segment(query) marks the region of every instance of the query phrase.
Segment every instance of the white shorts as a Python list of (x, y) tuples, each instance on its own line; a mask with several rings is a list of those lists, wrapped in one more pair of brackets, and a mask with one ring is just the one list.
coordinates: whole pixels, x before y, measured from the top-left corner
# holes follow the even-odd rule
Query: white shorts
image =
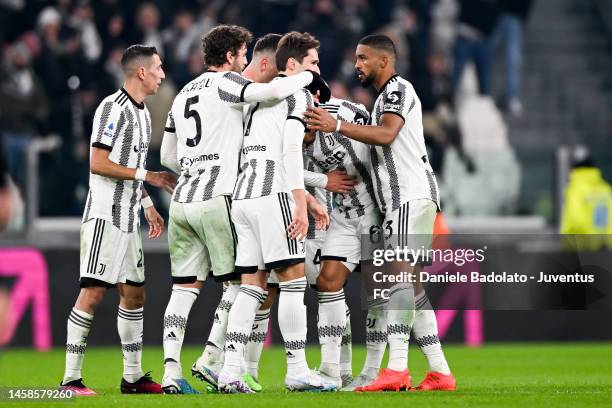
[(324, 238), (320, 237), (321, 238), (309, 239), (305, 240), (305, 274), (309, 285), (312, 287), (316, 285), (316, 281), (320, 273), (321, 265), (321, 253), (324, 243)]
[(205, 201), (188, 203), (172, 202), (170, 206), (170, 217), (168, 231), (168, 236), (172, 278), (174, 283), (193, 283), (197, 280), (204, 281), (211, 272), (216, 281), (225, 281), (235, 278), (234, 271), (236, 244), (236, 237), (234, 227), (231, 220), (231, 199), (227, 196), (218, 196)]
[(325, 244), (322, 249), (321, 260), (335, 260), (343, 262), (348, 269), (352, 272), (362, 259), (362, 238), (368, 238), (374, 229), (378, 229), (380, 224), (380, 215), (378, 210), (375, 206), (371, 206), (365, 210), (365, 214), (359, 217), (351, 219), (347, 219), (344, 212), (340, 212), (337, 207), (332, 211), (331, 216), (330, 226), (326, 234)]
[(232, 216), (238, 239), (235, 267), (236, 273), (253, 273), (258, 270), (264, 270), (281, 269), (296, 264), (304, 262), (305, 252), (304, 241), (290, 240), (287, 234), (287, 228), (292, 220), (292, 213), (295, 206), (292, 196), (286, 193), (280, 193), (251, 199), (235, 200), (232, 207)]
[(124, 283), (134, 286), (143, 286), (145, 281), (144, 262), (141, 234), (139, 228), (130, 233), (121, 230), (108, 221), (94, 218), (82, 223), (80, 231), (80, 287), (86, 287), (97, 286), (112, 287), (119, 283)]
[[(435, 219), (438, 208), (435, 202), (428, 199), (419, 199), (406, 202), (396, 210), (385, 215), (385, 218), (381, 226), (384, 238), (384, 244), (385, 248), (409, 248), (415, 251), (419, 250), (426, 251), (431, 249), (432, 239)], [(421, 259), (422, 263), (427, 264), (429, 259)]]

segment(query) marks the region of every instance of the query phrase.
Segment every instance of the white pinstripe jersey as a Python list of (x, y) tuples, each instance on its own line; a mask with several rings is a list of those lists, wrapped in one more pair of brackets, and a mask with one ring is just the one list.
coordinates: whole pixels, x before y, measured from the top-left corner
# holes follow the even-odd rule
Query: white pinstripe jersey
[(182, 203), (204, 201), (220, 195), (230, 195), (233, 191), (236, 181), (243, 130), (242, 119), (242, 111), (244, 90), (251, 82), (239, 74), (230, 71), (218, 72), (209, 71), (204, 73), (186, 85), (175, 98), (166, 125), (166, 132), (175, 133), (177, 138), (177, 159), (181, 167), (181, 172), (172, 200)]
[[(351, 194), (334, 194), (334, 201), (340, 211), (347, 219), (361, 216), (365, 214), (365, 209), (375, 204), (374, 189), (370, 173), (371, 169), (370, 162), (370, 149), (368, 145), (348, 138), (338, 132), (325, 133), (318, 131), (316, 135), (315, 141), (306, 148), (306, 153), (324, 173), (334, 170), (345, 170), (348, 175), (356, 178), (358, 182)], [(327, 103), (319, 106), (326, 110), (334, 117), (344, 121), (363, 125), (368, 122), (369, 114), (363, 105), (336, 98), (331, 98)]]
[[(323, 188), (309, 186), (305, 186), (306, 190), (317, 199), (318, 202), (327, 209), (328, 214), (331, 214), (333, 207), (333, 193), (330, 192)], [(309, 212), (308, 215), (309, 226), (306, 239), (324, 239), (326, 234), (326, 230), (317, 230), (315, 227), (315, 221)], [(304, 169), (322, 174), (321, 168), (315, 164), (313, 160), (306, 154), (304, 154)]]
[(402, 128), (393, 142), (388, 146), (371, 146), (371, 159), (373, 171), (373, 178), (378, 205), (382, 214), (399, 209), (401, 205), (408, 201), (418, 199), (429, 199), (433, 201), (439, 206), (439, 192), (436, 180), (429, 162), (425, 145), (423, 133), (421, 103), (411, 83), (400, 76), (395, 75), (382, 87), (374, 105), (373, 112), (370, 119), (372, 125), (380, 125), (383, 113), (391, 113), (400, 116), (404, 121)]
[(283, 130), (285, 122), (288, 118), (303, 121), (303, 114), (308, 106), (313, 104), (312, 95), (306, 89), (302, 89), (281, 101), (273, 103), (260, 103), (252, 105), (245, 119), (244, 136), (240, 163), (240, 170), (233, 196), (235, 200), (255, 198), (282, 192), (291, 193), (286, 183), (283, 159)]
[[(128, 168), (145, 168), (148, 149), (151, 137), (151, 121), (149, 112), (144, 103), (138, 103), (131, 98), (123, 88), (104, 99), (98, 107), (94, 115), (90, 146), (110, 150), (109, 159), (113, 162)], [(140, 202), (142, 191), (142, 182), (133, 180), (118, 180), (90, 173), (89, 178), (89, 189), (83, 217), (83, 222), (96, 218), (107, 220), (122, 231), (132, 232), (139, 227)]]

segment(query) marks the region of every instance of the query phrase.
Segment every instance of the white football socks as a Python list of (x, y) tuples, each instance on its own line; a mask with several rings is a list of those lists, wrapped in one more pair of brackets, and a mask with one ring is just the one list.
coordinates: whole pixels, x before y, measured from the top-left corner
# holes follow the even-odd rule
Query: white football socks
[(388, 368), (397, 371), (403, 371), (407, 369), (408, 363), (408, 347), (410, 332), (414, 321), (415, 309), (414, 288), (412, 284), (407, 283), (395, 284), (390, 290), (387, 315), (387, 330), (389, 349), (389, 357)]
[(427, 359), (430, 371), (441, 373), (447, 375), (451, 372), (442, 349), (438, 334), (438, 328), (435, 313), (432, 309), (431, 305), (424, 291), (415, 297), (416, 311), (413, 332), (416, 342)]
[(368, 311), (366, 323), (366, 348), (367, 352), (365, 362), (361, 374), (371, 378), (376, 377), (381, 366), (387, 344), (387, 323), (385, 302), (368, 300)]
[(339, 291), (335, 292), (318, 292), (318, 322), (317, 322), (319, 341), (321, 345), (321, 364), (320, 368), (321, 372), (333, 378), (340, 378), (340, 358), (342, 337), (346, 327), (346, 306), (343, 288)]
[(165, 376), (177, 379), (183, 378), (180, 358), (182, 346), (185, 334), (188, 317), (194, 302), (198, 297), (200, 290), (196, 288), (190, 288), (174, 285), (172, 291), (171, 296), (165, 311), (163, 329), (163, 340)]
[(225, 359), (222, 371), (226, 375), (234, 377), (239, 377), (243, 374), (244, 354), (247, 342), (249, 340), (256, 312), (260, 305), (265, 299), (264, 290), (258, 286), (242, 284), (229, 313), (225, 346)]
[(307, 278), (304, 277), (279, 283), (280, 293), (278, 307), (278, 319), (279, 325), (283, 338), (286, 352), (287, 362), (287, 375), (292, 375), (296, 376), (307, 375), (309, 370), (305, 356), (305, 350), (307, 329), (306, 308), (303, 302), (304, 294), (307, 284)]
[(66, 358), (65, 363), (65, 373), (62, 383), (65, 384), (71, 381), (82, 378), (81, 371), (83, 363), (85, 350), (87, 345), (87, 337), (89, 333), (94, 316), (85, 312), (73, 308), (70, 313), (67, 323)]
[(270, 313), (270, 309), (264, 309), (266, 310), (259, 309), (256, 313), (250, 337), (245, 352), (245, 360), (247, 372), (256, 379), (258, 379), (258, 367), (264, 344), (268, 331)]
[(210, 333), (202, 354), (198, 361), (207, 366), (215, 369), (221, 365), (223, 361), (223, 354), (229, 314), (232, 306), (240, 290), (240, 283), (229, 282), (229, 284), (223, 286), (223, 294), (219, 303), (215, 311), (214, 318)]
[(345, 329), (342, 336), (340, 356), (340, 375), (352, 375), (352, 335), (351, 326), (350, 311), (348, 305), (345, 301), (346, 321)]
[(118, 311), (117, 323), (118, 331), (121, 340), (123, 356), (123, 378), (127, 381), (133, 383), (140, 379), (144, 374), (141, 367), (143, 340), (143, 308), (131, 310), (125, 309), (119, 306)]

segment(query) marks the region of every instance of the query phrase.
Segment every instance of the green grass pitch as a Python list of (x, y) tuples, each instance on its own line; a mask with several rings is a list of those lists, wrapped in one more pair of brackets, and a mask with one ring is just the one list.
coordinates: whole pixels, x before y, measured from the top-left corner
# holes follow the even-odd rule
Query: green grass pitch
[[(369, 394), (345, 393), (287, 393), (283, 387), (285, 360), (283, 350), (279, 347), (264, 350), (260, 368), (260, 377), (265, 392), (255, 395), (224, 395), (210, 394), (190, 396), (151, 395), (143, 396), (120, 394), (118, 385), (120, 380), (122, 359), (119, 347), (111, 348), (89, 347), (85, 358), (84, 377), (86, 383), (100, 394), (96, 397), (81, 398), (76, 401), (53, 403), (16, 402), (0, 401), (0, 405), (20, 407), (33, 406), (141, 407), (168, 406), (173, 408), (186, 407), (238, 407), (242, 408), (273, 407), (308, 408), (319, 407), (376, 407), (473, 407), (477, 406), (498, 407), (612, 407), (612, 343), (575, 343), (571, 344), (498, 344), (472, 348), (456, 345), (446, 345), (445, 351), (458, 382), (458, 391), (441, 393), (393, 392)], [(63, 373), (64, 352), (59, 348), (45, 354), (21, 349), (6, 349), (0, 356), (0, 387), (56, 387)], [(162, 369), (162, 351), (160, 347), (144, 347), (143, 368), (153, 371), (154, 380), (161, 381)], [(417, 348), (410, 348), (410, 363), (414, 386), (422, 379), (426, 368), (425, 360)], [(198, 347), (185, 347), (183, 352), (184, 372), (194, 387), (202, 391), (205, 385), (190, 376), (188, 369), (200, 352)], [(355, 374), (361, 368), (365, 355), (365, 347), (354, 347), (353, 357)], [(307, 351), (310, 366), (318, 365), (318, 347), (310, 346)]]

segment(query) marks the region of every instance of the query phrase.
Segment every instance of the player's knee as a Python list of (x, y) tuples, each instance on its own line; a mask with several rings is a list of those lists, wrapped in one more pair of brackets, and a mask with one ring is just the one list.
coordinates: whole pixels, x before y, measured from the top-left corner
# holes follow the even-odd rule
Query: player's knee
[(89, 287), (87, 288), (82, 288), (79, 294), (76, 304), (77, 309), (85, 311), (91, 310), (95, 310), (96, 308), (102, 301), (106, 292), (106, 288), (102, 287)]
[(144, 290), (140, 291), (134, 291), (121, 297), (121, 306), (130, 310), (138, 309), (143, 307), (145, 302), (145, 298), (146, 298)]
[(342, 284), (335, 279), (322, 273), (317, 278), (316, 282), (317, 290), (323, 292), (334, 292), (338, 291), (342, 288)]

